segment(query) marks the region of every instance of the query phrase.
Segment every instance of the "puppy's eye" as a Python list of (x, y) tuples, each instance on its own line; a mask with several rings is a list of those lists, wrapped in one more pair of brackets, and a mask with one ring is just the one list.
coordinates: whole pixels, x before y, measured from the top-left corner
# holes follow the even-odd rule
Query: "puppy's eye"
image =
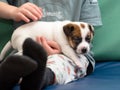
[(82, 38), (80, 37), (74, 37), (72, 38), (76, 44), (79, 44), (82, 40)]
[(91, 39), (90, 36), (88, 36), (84, 39), (86, 39), (86, 41), (90, 43)]

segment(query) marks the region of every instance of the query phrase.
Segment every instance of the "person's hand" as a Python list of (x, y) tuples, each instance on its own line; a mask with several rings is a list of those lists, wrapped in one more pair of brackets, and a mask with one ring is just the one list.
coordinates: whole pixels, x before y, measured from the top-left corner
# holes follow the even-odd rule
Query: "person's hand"
[(11, 16), (14, 21), (21, 21), (22, 20), (26, 22), (30, 22), (30, 19), (34, 21), (41, 19), (43, 14), (42, 13), (42, 9), (36, 5), (32, 3), (27, 2), (27, 3), (24, 4), (19, 7), (14, 8), (12, 12)]
[(39, 35), (36, 39), (38, 43), (42, 45), (45, 50), (47, 51), (48, 55), (57, 54), (61, 53), (61, 49), (59, 45), (54, 41), (45, 40), (47, 39), (43, 37), (39, 37)]

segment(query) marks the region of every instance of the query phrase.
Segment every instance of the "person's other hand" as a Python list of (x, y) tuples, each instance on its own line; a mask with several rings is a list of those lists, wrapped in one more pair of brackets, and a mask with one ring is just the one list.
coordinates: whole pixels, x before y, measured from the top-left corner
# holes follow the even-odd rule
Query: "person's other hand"
[(43, 37), (39, 37), (39, 35), (36, 39), (38, 43), (42, 45), (45, 50), (47, 51), (48, 55), (57, 54), (61, 53), (61, 49), (59, 45), (54, 41), (46, 40), (47, 39)]
[(32, 3), (27, 2), (27, 3), (24, 4), (19, 7), (15, 7), (17, 8), (13, 10), (12, 15), (13, 16), (11, 16), (14, 21), (21, 21), (22, 20), (26, 22), (30, 22), (30, 20), (36, 21), (40, 19), (41, 19), (43, 14), (42, 13), (42, 9), (36, 5)]

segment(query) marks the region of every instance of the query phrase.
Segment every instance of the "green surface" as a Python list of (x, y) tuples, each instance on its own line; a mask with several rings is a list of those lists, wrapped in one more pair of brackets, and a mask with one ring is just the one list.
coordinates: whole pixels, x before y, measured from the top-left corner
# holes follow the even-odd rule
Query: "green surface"
[(0, 52), (1, 50), (6, 43), (10, 38), (13, 30), (12, 27), (12, 21), (8, 20), (0, 19)]
[(95, 36), (93, 44), (94, 46), (93, 51), (95, 55), (96, 60), (120, 60), (120, 47), (119, 49), (120, 45), (120, 9), (119, 11), (120, 7), (120, 0), (99, 0), (100, 10), (101, 8), (101, 13), (103, 24), (103, 26), (101, 27), (96, 28), (95, 32)]

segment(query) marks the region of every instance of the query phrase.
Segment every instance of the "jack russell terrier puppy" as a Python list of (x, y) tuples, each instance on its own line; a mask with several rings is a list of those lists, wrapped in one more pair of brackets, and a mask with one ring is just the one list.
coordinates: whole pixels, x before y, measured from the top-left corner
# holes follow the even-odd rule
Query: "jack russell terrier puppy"
[(0, 56), (1, 61), (4, 57), (6, 53), (10, 48), (11, 46), (15, 49), (18, 50), (18, 54), (20, 51), (22, 54), (22, 48), (24, 41), (28, 38), (33, 38), (31, 39), (36, 40), (36, 37), (39, 36), (43, 36), (47, 39), (49, 40), (53, 40), (57, 42), (60, 46), (63, 54), (67, 56), (73, 60), (75, 64), (79, 67), (81, 66), (81, 63), (79, 62), (79, 58), (81, 54), (84, 54), (89, 52), (90, 50), (90, 44), (93, 37), (94, 31), (94, 30), (93, 26), (89, 25), (88, 23), (82, 22), (63, 21), (48, 22), (40, 21), (39, 21), (35, 21), (37, 22), (32, 22), (21, 26), (14, 31), (12, 35), (11, 41), (9, 41), (3, 49)]

